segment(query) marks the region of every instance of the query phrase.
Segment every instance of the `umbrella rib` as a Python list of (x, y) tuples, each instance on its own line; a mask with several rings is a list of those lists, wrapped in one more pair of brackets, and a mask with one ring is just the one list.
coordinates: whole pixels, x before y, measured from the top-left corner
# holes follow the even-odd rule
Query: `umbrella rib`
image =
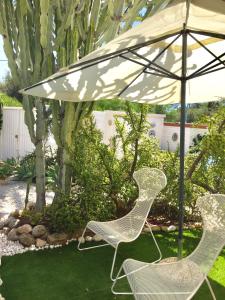
[[(200, 73), (210, 69), (215, 67), (221, 64), (222, 63), (219, 63), (215, 65), (211, 66), (215, 61), (216, 63), (216, 61), (224, 56), (225, 56), (225, 53), (222, 54), (217, 57), (218, 59), (216, 59), (216, 58), (212, 60), (194, 72), (188, 76), (188, 80), (189, 79), (195, 78), (195, 74), (196, 75)], [(224, 65), (224, 60), (223, 63)]]
[[(211, 66), (212, 63), (213, 62), (209, 63), (199, 69), (198, 72), (196, 72), (187, 77), (187, 79), (192, 79), (200, 76), (205, 74), (205, 72), (212, 70), (212, 71), (217, 67), (221, 65), (221, 63), (218, 63)], [(222, 63), (223, 67), (221, 67), (221, 69), (225, 67), (225, 61), (221, 61), (224, 63)], [(223, 57), (225, 54), (224, 52)], [(215, 59), (214, 62), (216, 61)]]
[[(211, 71), (212, 70), (213, 71), (218, 69), (215, 68), (221, 65), (221, 63), (218, 63), (210, 67), (206, 68), (202, 71), (197, 73), (197, 75), (201, 75), (200, 76), (203, 74), (204, 76), (205, 72)], [(223, 66), (222, 65), (221, 69), (224, 68), (225, 68), (225, 63), (224, 65), (225, 61), (224, 60), (224, 63), (222, 64)]]
[(159, 65), (153, 61), (150, 60), (136, 52), (132, 50), (128, 51), (131, 53), (132, 53), (137, 56), (141, 58), (147, 62), (153, 65), (159, 69), (161, 69), (156, 71), (162, 71), (160, 72), (165, 71), (163, 72), (168, 74), (166, 75), (170, 75), (172, 78), (176, 79), (180, 79), (179, 76), (177, 76), (173, 73), (163, 67)]
[[(144, 47), (149, 45), (154, 44), (161, 41), (179, 34), (180, 37), (180, 32), (176, 32), (174, 33), (168, 34), (164, 36), (162, 36), (153, 40), (141, 43), (130, 47), (119, 50), (109, 54), (102, 55), (102, 58), (104, 58), (108, 57), (108, 59), (113, 58), (120, 55), (121, 54), (125, 54), (130, 50), (137, 50)], [(93, 62), (99, 60), (99, 57), (92, 59), (91, 60), (79, 63), (76, 63), (72, 65), (70, 65), (69, 69), (72, 69), (70, 68), (81, 66), (87, 63), (88, 62)]]
[[(150, 64), (146, 65), (145, 64), (135, 60), (126, 56), (122, 55), (119, 56), (121, 57), (132, 62), (140, 65), (145, 67), (145, 69), (149, 68), (162, 74), (163, 75), (169, 76), (168, 75), (167, 73), (157, 69), (158, 68), (156, 68), (149, 66), (153, 63), (148, 63)], [(173, 76), (172, 78), (174, 78)]]
[[(150, 41), (149, 41), (142, 43), (126, 48), (116, 51), (112, 53), (103, 55), (99, 58), (99, 57), (83, 62), (74, 64), (68, 67), (68, 71), (70, 70), (70, 72), (61, 74), (52, 78), (50, 78), (41, 82), (39, 82), (26, 88), (24, 88), (24, 92), (30, 89), (55, 80), (68, 75), (82, 70), (95, 65), (102, 62), (118, 57), (122, 54), (124, 54), (128, 53), (128, 50), (132, 49), (136, 50), (149, 45), (154, 44), (161, 41), (174, 36), (180, 35), (180, 32), (176, 32), (174, 33), (168, 34)], [(76, 68), (75, 70), (71, 70), (71, 69)]]
[(191, 33), (193, 33), (207, 36), (216, 38), (221, 39), (225, 39), (225, 34), (216, 33), (204, 31), (200, 31), (190, 30), (189, 28), (188, 32)]
[(159, 73), (154, 72), (156, 73), (148, 71), (144, 71), (144, 73), (153, 75), (163, 77), (170, 78), (171, 80), (171, 77), (167, 75), (163, 75)]
[[(176, 37), (159, 53), (156, 56), (153, 60), (153, 62), (157, 60), (173, 43), (181, 36), (181, 31), (180, 33), (176, 33)], [(129, 88), (141, 75), (142, 74), (146, 71), (147, 68), (145, 67), (128, 85), (124, 87), (118, 95), (118, 97), (122, 95), (121, 94)], [(151, 63), (149, 63), (148, 67), (150, 67)], [(125, 58), (126, 60), (126, 57)]]
[[(205, 75), (215, 72), (225, 69), (225, 66), (215, 69), (210, 69), (212, 70), (209, 69), (208, 71), (202, 72), (201, 73), (196, 75), (194, 78), (195, 78)], [(192, 78), (186, 78), (189, 79), (194, 79)]]
[[(218, 64), (222, 64), (225, 65), (225, 62), (220, 59), (221, 58), (217, 56), (209, 49), (200, 41), (194, 36), (190, 33), (189, 32), (189, 36), (190, 36), (202, 47), (215, 58), (214, 60), (209, 63), (211, 64), (216, 61), (217, 61), (221, 62)], [(208, 66), (206, 65), (197, 70), (189, 76), (191, 76), (197, 74), (202, 70), (204, 71), (204, 69)], [(211, 66), (214, 67), (218, 65), (213, 65), (215, 66)], [(224, 55), (223, 53), (222, 56)]]

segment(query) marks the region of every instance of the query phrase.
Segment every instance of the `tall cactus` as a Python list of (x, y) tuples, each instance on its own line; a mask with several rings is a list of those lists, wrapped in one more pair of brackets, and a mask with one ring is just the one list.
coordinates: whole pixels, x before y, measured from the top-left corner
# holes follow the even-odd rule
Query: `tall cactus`
[[(110, 0), (106, 1), (98, 0), (83, 0), (77, 1), (76, 8), (72, 12), (70, 19), (70, 25), (67, 29), (66, 21), (62, 18), (63, 10), (62, 2), (58, 2), (58, 19), (57, 23), (58, 27), (57, 33), (66, 32), (66, 36), (64, 41), (59, 33), (55, 45), (55, 50), (59, 52), (58, 65), (62, 67), (75, 62), (79, 58), (83, 57), (104, 43), (114, 38), (119, 33), (128, 29), (137, 17), (142, 9), (146, 7), (145, 13), (142, 13), (142, 19), (149, 13), (148, 6), (154, 7), (153, 3), (147, 5), (147, 2), (143, 0), (135, 0), (131, 1), (123, 0)], [(77, 103), (79, 104), (52, 101), (52, 110), (53, 116), (52, 131), (57, 142), (60, 163), (59, 174), (59, 187), (65, 193), (70, 193), (70, 187), (71, 177), (70, 170), (70, 160), (69, 151), (72, 146), (72, 139), (81, 119), (84, 114), (91, 111), (93, 107), (93, 103)]]
[[(89, 0), (0, 0), (0, 32), (4, 38), (4, 48), (14, 82), (22, 88), (34, 83), (50, 75), (62, 67), (72, 63), (113, 38), (119, 33), (130, 28), (138, 13), (142, 11), (140, 18), (144, 18), (154, 8), (165, 0)], [(70, 192), (70, 180), (69, 153), (72, 143), (72, 139), (81, 119), (86, 112), (91, 112), (94, 103), (71, 103), (55, 101), (48, 101), (37, 98), (30, 98), (26, 96), (23, 100), (23, 106), (25, 110), (25, 121), (28, 127), (31, 139), (36, 148), (36, 154), (37, 194), (36, 209), (41, 210), (45, 204), (45, 178), (44, 145), (47, 134), (47, 128), (49, 113), (46, 103), (50, 104), (52, 116), (52, 124), (51, 128), (58, 146), (58, 155), (60, 163), (58, 183), (63, 192)]]
[[(39, 1), (20, 0), (16, 1), (12, 0), (0, 0), (0, 32), (3, 36), (4, 50), (7, 57), (13, 80), (17, 86), (21, 87), (21, 88), (31, 84), (37, 80), (41, 79), (47, 74), (43, 74), (40, 62), (43, 60), (43, 55), (40, 43), (40, 6)], [(45, 108), (44, 101), (40, 99), (35, 99), (25, 96), (23, 99), (23, 105), (25, 112), (25, 122), (28, 128), (31, 140), (35, 146), (36, 160), (36, 189), (37, 193), (36, 204), (36, 208), (38, 211), (42, 210), (45, 205), (45, 160), (44, 155), (45, 151), (44, 146), (47, 135), (47, 124), (45, 114)]]

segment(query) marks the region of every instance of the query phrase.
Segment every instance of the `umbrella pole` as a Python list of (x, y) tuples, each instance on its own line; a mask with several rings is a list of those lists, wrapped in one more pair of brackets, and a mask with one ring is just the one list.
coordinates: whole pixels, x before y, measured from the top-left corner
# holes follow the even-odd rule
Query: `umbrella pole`
[(182, 258), (183, 242), (183, 229), (184, 209), (185, 192), (184, 183), (184, 177), (185, 147), (185, 132), (186, 110), (186, 84), (187, 78), (186, 80), (187, 60), (187, 33), (185, 29), (184, 29), (182, 33), (182, 66), (181, 89), (181, 103), (180, 126), (180, 165), (179, 188), (179, 222), (178, 245), (178, 258), (180, 259)]

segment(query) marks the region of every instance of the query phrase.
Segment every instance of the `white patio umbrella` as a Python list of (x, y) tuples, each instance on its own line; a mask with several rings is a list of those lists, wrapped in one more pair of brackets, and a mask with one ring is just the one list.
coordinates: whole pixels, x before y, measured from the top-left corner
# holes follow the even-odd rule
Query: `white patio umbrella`
[(42, 81), (22, 90), (23, 94), (31, 95), (45, 98), (62, 100), (75, 102), (90, 101), (119, 98), (135, 102), (154, 104), (166, 104), (181, 103), (180, 139), (180, 169), (179, 192), (179, 256), (181, 256), (182, 246), (183, 218), (184, 188), (184, 152), (185, 130), (185, 107), (187, 103), (200, 103), (219, 100), (225, 96), (224, 82), (225, 76), (225, 0), (175, 0), (168, 7), (145, 20), (138, 26), (126, 32), (107, 44), (88, 55), (75, 64), (71, 65)]

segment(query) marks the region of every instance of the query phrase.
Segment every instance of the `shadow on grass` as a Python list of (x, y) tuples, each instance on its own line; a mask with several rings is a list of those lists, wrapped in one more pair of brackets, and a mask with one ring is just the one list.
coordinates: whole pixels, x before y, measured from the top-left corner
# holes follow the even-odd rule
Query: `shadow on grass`
[[(75, 242), (70, 245), (52, 250), (47, 250), (35, 252), (29, 252), (24, 254), (11, 257), (4, 257), (2, 260), (1, 275), (3, 282), (1, 292), (7, 300), (69, 300), (75, 299), (84, 300), (111, 300), (115, 299), (128, 300), (134, 298), (131, 296), (115, 296), (110, 293), (111, 283), (109, 276), (114, 249), (110, 247), (99, 248), (81, 252), (77, 251)], [(116, 272), (119, 268), (121, 263), (128, 257), (144, 261), (151, 262), (159, 258), (154, 245), (149, 235), (146, 234), (141, 236), (138, 240), (130, 244), (122, 244), (119, 249), (118, 258), (116, 265)], [(164, 257), (176, 256), (176, 233), (169, 233), (167, 234), (157, 234), (156, 237), (162, 250)], [(221, 273), (220, 262), (217, 266), (218, 270), (213, 275), (213, 279), (212, 284), (215, 290), (217, 296), (217, 300), (221, 300), (225, 299), (225, 280), (221, 279)], [(194, 232), (185, 232), (185, 239), (184, 248), (186, 254), (190, 253), (197, 245), (201, 234), (198, 230)], [(206, 285), (203, 285), (194, 299), (197, 300), (204, 300), (211, 299), (209, 291)], [(128, 289), (127, 282), (122, 287)], [(224, 261), (225, 253), (223, 253), (222, 260)]]

